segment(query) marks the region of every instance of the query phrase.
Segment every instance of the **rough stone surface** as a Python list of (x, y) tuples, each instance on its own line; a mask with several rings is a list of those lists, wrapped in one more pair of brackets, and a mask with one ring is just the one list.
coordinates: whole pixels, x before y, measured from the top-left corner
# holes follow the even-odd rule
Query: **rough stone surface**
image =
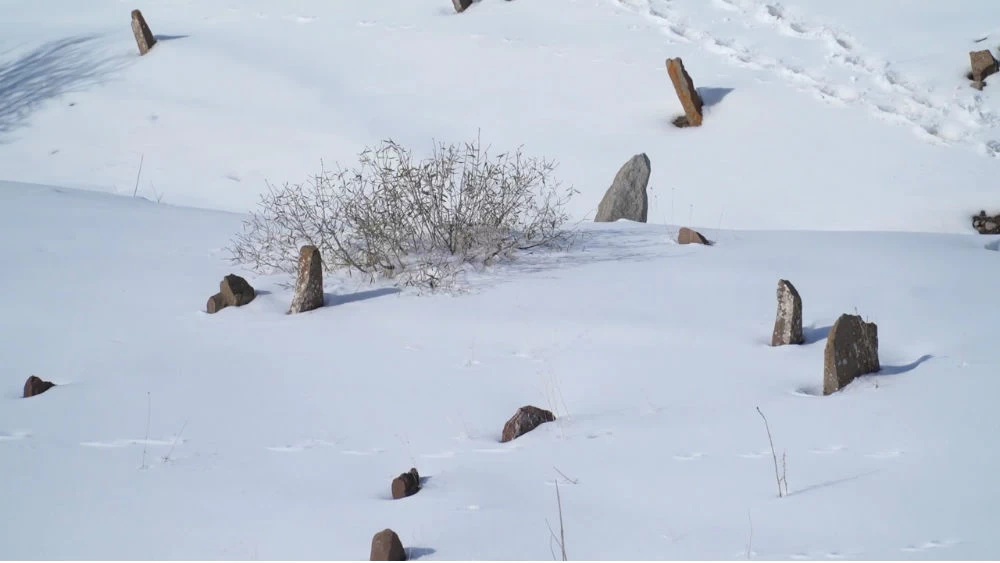
[(1000, 234), (1000, 215), (991, 217), (992, 216), (987, 216), (985, 211), (980, 211), (980, 214), (972, 218), (972, 224), (974, 229), (980, 234), (992, 235), (995, 234)]
[(238, 307), (250, 303), (256, 296), (254, 288), (243, 278), (233, 274), (228, 274), (220, 283), (220, 292), (210, 297), (206, 306), (206, 312), (213, 314), (226, 307)]
[(879, 368), (877, 324), (864, 322), (860, 316), (844, 314), (836, 321), (829, 334), (824, 356), (824, 375), (823, 394), (828, 395), (841, 389), (857, 377), (865, 374), (879, 372)]
[(685, 112), (684, 121), (675, 121), (675, 125), (682, 126), (701, 126), (703, 119), (703, 102), (683, 64), (681, 58), (673, 58), (666, 61), (668, 73)]
[(650, 160), (646, 154), (639, 154), (634, 156), (620, 168), (611, 186), (607, 191), (599, 205), (595, 222), (612, 222), (622, 218), (643, 223), (647, 221), (648, 203), (647, 186), (651, 171)]
[(984, 50), (970, 52), (971, 68), (972, 68), (971, 79), (975, 82), (982, 83), (985, 78), (998, 71), (998, 62), (989, 50)]
[(795, 287), (788, 281), (783, 279), (778, 281), (777, 296), (778, 305), (776, 319), (773, 331), (771, 346), (794, 345), (803, 343), (804, 339), (802, 327), (802, 303), (801, 298)]
[(140, 56), (147, 54), (152, 47), (156, 44), (156, 40), (140, 11), (136, 9), (131, 12), (132, 28), (137, 45), (139, 50)]
[(311, 245), (301, 247), (300, 251), (298, 277), (295, 292), (289, 313), (301, 313), (322, 307), (324, 303), (322, 272), (322, 260), (318, 248)]
[(409, 472), (400, 474), (400, 476), (393, 480), (391, 487), (392, 499), (399, 499), (407, 497), (417, 493), (420, 489), (420, 478), (416, 468), (411, 468)]
[(390, 529), (386, 529), (374, 535), (372, 541), (370, 557), (370, 561), (406, 561), (406, 553), (397, 534)]
[(43, 393), (51, 388), (55, 386), (55, 384), (51, 382), (45, 381), (36, 376), (32, 375), (26, 381), (24, 386), (23, 395), (24, 398), (28, 398)]
[(226, 307), (225, 300), (221, 293), (217, 293), (209, 298), (207, 303), (206, 308), (207, 313), (212, 314), (216, 313), (222, 309)]
[(470, 6), (473, 2), (473, 0), (452, 0), (456, 12), (461, 13)]
[(509, 442), (545, 423), (554, 421), (555, 417), (552, 412), (532, 406), (523, 406), (516, 412), (512, 418), (507, 421), (503, 429), (501, 442)]
[(711, 245), (711, 242), (700, 233), (686, 227), (682, 227), (678, 233), (678, 244), (694, 244)]

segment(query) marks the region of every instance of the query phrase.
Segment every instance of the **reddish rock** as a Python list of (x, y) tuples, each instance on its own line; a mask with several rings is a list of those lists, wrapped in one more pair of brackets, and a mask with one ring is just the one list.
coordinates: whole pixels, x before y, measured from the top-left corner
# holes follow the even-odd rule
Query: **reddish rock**
[(509, 442), (545, 423), (554, 421), (555, 417), (552, 412), (532, 406), (523, 406), (507, 421), (503, 429), (501, 442)]
[(55, 384), (51, 382), (45, 381), (36, 376), (32, 375), (26, 381), (24, 386), (23, 395), (24, 398), (28, 398), (43, 393), (51, 388), (55, 386)]
[(409, 472), (403, 473), (392, 481), (391, 487), (392, 499), (399, 499), (411, 496), (420, 490), (420, 478), (416, 468), (411, 468)]
[(860, 316), (843, 314), (836, 322), (829, 333), (824, 355), (824, 375), (823, 394), (828, 395), (842, 389), (857, 377), (865, 374), (878, 372), (880, 368), (878, 353), (878, 333), (876, 324), (864, 322)]
[(679, 231), (677, 240), (678, 244), (694, 244), (711, 245), (710, 241), (698, 232), (683, 226)]
[[(978, 51), (970, 52), (971, 69), (971, 79), (976, 83), (982, 84), (986, 77), (998, 72), (998, 62), (989, 50)], [(981, 86), (977, 89), (982, 89)]]
[(131, 12), (132, 28), (137, 45), (139, 50), (140, 56), (147, 54), (152, 47), (156, 44), (156, 40), (140, 11), (136, 9)]
[(370, 561), (406, 561), (406, 553), (397, 534), (390, 529), (386, 529), (374, 535), (372, 541), (370, 557)]
[(319, 249), (315, 246), (307, 245), (300, 249), (298, 276), (293, 300), (289, 312), (293, 314), (312, 310), (322, 307), (324, 303), (322, 267), (322, 261)]
[(683, 64), (681, 58), (673, 58), (666, 61), (668, 73), (685, 112), (685, 117), (674, 122), (678, 127), (690, 126), (701, 126), (703, 119), (703, 102)]

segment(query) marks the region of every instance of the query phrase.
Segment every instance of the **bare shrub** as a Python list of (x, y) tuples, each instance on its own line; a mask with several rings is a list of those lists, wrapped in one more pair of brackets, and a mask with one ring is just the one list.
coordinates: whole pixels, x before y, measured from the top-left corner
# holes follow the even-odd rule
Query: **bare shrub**
[(319, 247), (326, 271), (345, 269), (372, 278), (393, 278), (401, 284), (437, 288), (450, 281), (466, 264), (488, 265), (511, 258), (519, 251), (551, 244), (563, 239), (562, 225), (569, 219), (564, 207), (576, 191), (562, 188), (551, 176), (556, 166), (551, 161), (525, 156), (520, 149), (491, 156), (478, 140), (460, 145), (437, 144), (431, 156), (418, 162), (410, 150), (390, 140), (362, 151), (355, 167), (322, 172), (306, 182), (269, 188), (230, 248), (233, 260), (265, 273), (278, 271), (294, 273), (298, 248), (306, 243)]

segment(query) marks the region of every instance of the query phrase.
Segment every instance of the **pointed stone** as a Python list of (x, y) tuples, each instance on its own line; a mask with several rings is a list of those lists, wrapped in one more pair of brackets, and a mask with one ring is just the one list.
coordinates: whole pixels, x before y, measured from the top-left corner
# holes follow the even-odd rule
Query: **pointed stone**
[(156, 40), (139, 9), (131, 11), (132, 28), (137, 45), (139, 50), (140, 56), (147, 54), (152, 47), (156, 44)]
[(612, 222), (622, 219), (645, 223), (647, 221), (648, 205), (647, 187), (651, 171), (650, 161), (647, 155), (643, 153), (634, 156), (622, 166), (616, 175), (612, 184), (600, 202), (594, 222)]
[(711, 245), (711, 242), (700, 233), (686, 227), (682, 227), (678, 233), (678, 238), (677, 242), (682, 245), (691, 244)]
[(23, 398), (29, 398), (41, 394), (55, 386), (55, 384), (51, 382), (45, 381), (36, 376), (32, 375), (26, 380), (23, 391)]
[(293, 314), (309, 311), (322, 307), (324, 303), (322, 272), (322, 261), (319, 249), (311, 244), (300, 248), (299, 266), (297, 282), (293, 299), (289, 312)]
[(470, 6), (473, 2), (473, 0), (452, 0), (454, 8), (455, 8), (456, 12), (461, 13)]
[(823, 394), (828, 395), (841, 389), (850, 383), (857, 377), (865, 374), (878, 372), (880, 368), (878, 353), (878, 336), (876, 323), (865, 323), (860, 316), (843, 314), (834, 324), (829, 334), (824, 354), (824, 373)]
[(684, 119), (675, 121), (675, 125), (680, 127), (691, 126), (697, 127), (701, 125), (703, 120), (703, 102), (683, 64), (680, 58), (667, 59), (667, 70), (679, 99), (685, 112)]
[(998, 62), (989, 50), (984, 50), (970, 52), (971, 70), (971, 78), (974, 83), (980, 83), (978, 89), (982, 89), (981, 85), (987, 77), (999, 71)]
[(791, 282), (782, 279), (778, 281), (777, 296), (778, 304), (776, 320), (773, 331), (771, 346), (794, 345), (803, 343), (804, 339), (802, 327), (802, 302), (799, 294)]

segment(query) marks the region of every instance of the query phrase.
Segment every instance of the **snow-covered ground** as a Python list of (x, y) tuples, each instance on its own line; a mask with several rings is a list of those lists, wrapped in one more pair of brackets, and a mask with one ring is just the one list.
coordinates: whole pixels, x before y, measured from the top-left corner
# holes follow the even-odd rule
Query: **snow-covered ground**
[[(980, 559), (1000, 557), (995, 537), (1000, 518), (997, 354), (993, 331), (1000, 238), (971, 235), (968, 214), (1000, 207), (996, 183), (1000, 104), (994, 83), (977, 93), (963, 77), (969, 50), (1000, 45), (1000, 4), (984, 1), (905, 3), (803, 0), (484, 0), (457, 16), (447, 0), (320, 1), (151, 0), (127, 6), (115, 0), (23, 0), (0, 3), (0, 496), (0, 558), (365, 559), (373, 533), (391, 526), (416, 558), (429, 559), (548, 559), (550, 525), (558, 521), (554, 481), (559, 482), (570, 559), (779, 559)], [(588, 219), (621, 163), (641, 151), (652, 159), (650, 224), (581, 225), (577, 245), (565, 252), (535, 254), (477, 276), (465, 294), (420, 295), (337, 276), (326, 280), (327, 308), (286, 317), (290, 294), (285, 276), (259, 276), (228, 264), (226, 247), (268, 181), (300, 181), (331, 161), (351, 162), (359, 149), (389, 137), (418, 148), (476, 137), (559, 160), (559, 178), (580, 190), (571, 210), (575, 219)], [(829, 397), (819, 397), (826, 332), (840, 314), (857, 312), (878, 324), (882, 370)], [(768, 347), (778, 278), (790, 279), (803, 295), (807, 343), (801, 347)], [(681, 55), (709, 104), (703, 128), (678, 130), (668, 124), (680, 110), (662, 63)], [(244, 274), (260, 293), (250, 305), (208, 316), (203, 304), (228, 272)], [(525, 403), (553, 410), (560, 418), (509, 444), (497, 443), (504, 420)], [(141, 8), (162, 42), (146, 57), (137, 57), (127, 18), (132, 7)], [(778, 451), (787, 453), (789, 497), (777, 499), (770, 449), (757, 406), (768, 416)], [(389, 481), (414, 465), (428, 481), (417, 496), (392, 502)], [(670, 238), (679, 223), (701, 227), (715, 247), (677, 246)], [(20, 400), (21, 384), (32, 373), (60, 384), (40, 397)]]

